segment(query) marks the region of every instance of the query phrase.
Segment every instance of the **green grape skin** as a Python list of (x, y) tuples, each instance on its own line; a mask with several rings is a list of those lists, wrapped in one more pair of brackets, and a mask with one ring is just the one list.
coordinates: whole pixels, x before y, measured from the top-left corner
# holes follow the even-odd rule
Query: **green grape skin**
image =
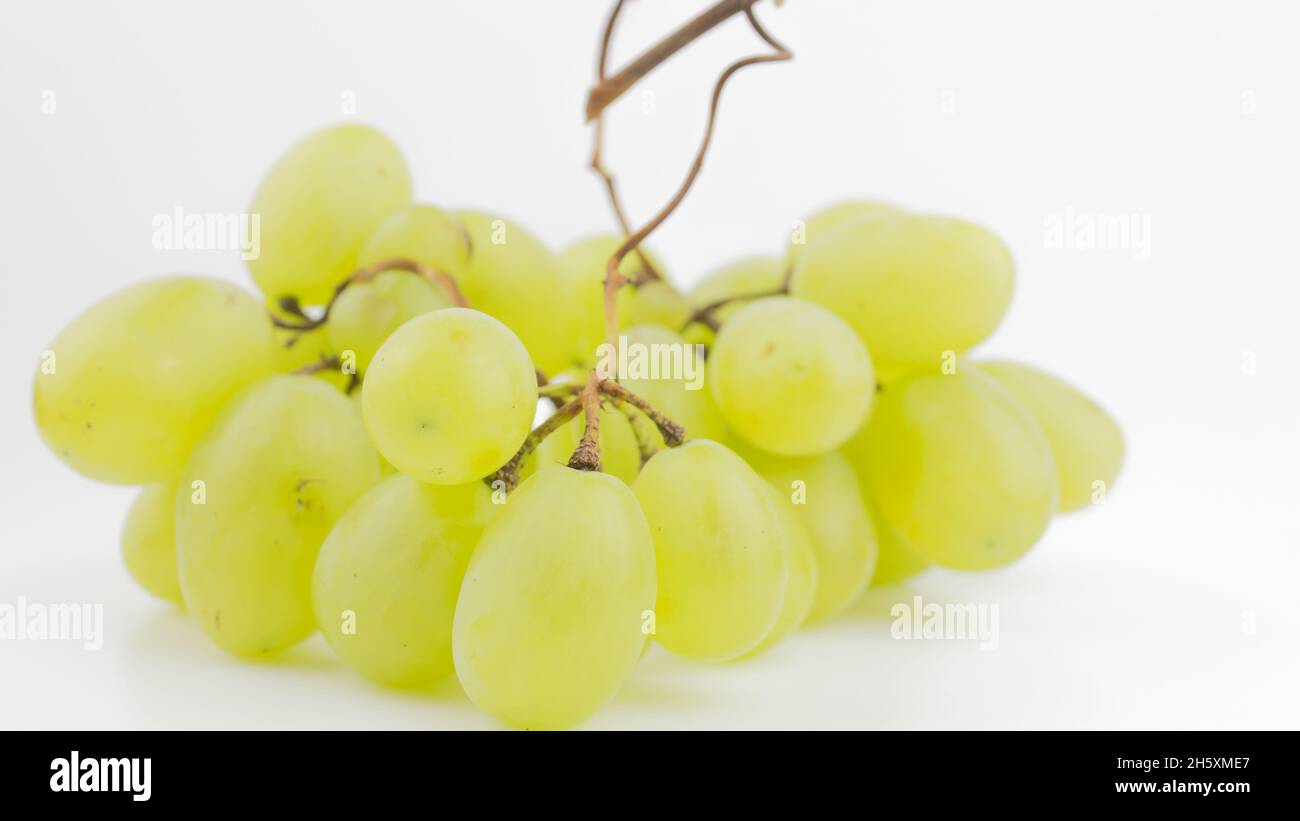
[(458, 282), (468, 262), (470, 251), (470, 240), (463, 225), (448, 213), (434, 206), (417, 204), (407, 206), (388, 215), (366, 238), (358, 253), (357, 264), (359, 268), (368, 268), (392, 260), (410, 260), (447, 274)]
[(864, 504), (875, 527), (875, 535), (878, 548), (878, 558), (869, 584), (869, 588), (880, 588), (898, 583), (923, 573), (931, 565), (908, 547), (880, 513), (878, 507), (867, 492), (865, 482), (862, 482), (862, 497)]
[(452, 306), (451, 300), (428, 281), (408, 271), (394, 270), (381, 273), (368, 281), (353, 284), (343, 291), (335, 302), (325, 327), (331, 346), (342, 357), (351, 352), (351, 364), (357, 373), (364, 373), (381, 345), (398, 327), (415, 316)]
[[(578, 241), (560, 251), (558, 260), (566, 282), (565, 299), (575, 313), (574, 342), (571, 353), (574, 363), (588, 368), (596, 359), (599, 346), (606, 342), (603, 285), (607, 263), (623, 242), (621, 238), (610, 235), (597, 235)], [(640, 249), (627, 255), (623, 260), (619, 269), (625, 277), (635, 277), (645, 269), (644, 258), (660, 273), (666, 275), (661, 264), (651, 251)], [(618, 312), (621, 328), (626, 327), (631, 303), (635, 299), (633, 287), (625, 286), (618, 293)]]
[(271, 373), (273, 365), (271, 326), (259, 302), (234, 285), (215, 279), (175, 276), (147, 281), (110, 295), (76, 319), (53, 340), (36, 371), (33, 392), (35, 422), (46, 445), (74, 470), (92, 479), (119, 484), (147, 484), (176, 478), (192, 448), (224, 404), (245, 385)]
[[(349, 399), (357, 415), (357, 417), (362, 423), (364, 428), (364, 413), (362, 405), (362, 394), (360, 390), (355, 390), (348, 394)], [(395, 468), (376, 448), (375, 454), (379, 464), (381, 477), (386, 477), (399, 472)]]
[(879, 551), (875, 525), (863, 501), (861, 484), (850, 460), (836, 450), (811, 457), (790, 458), (776, 456), (751, 449), (739, 451), (753, 469), (777, 492), (784, 509), (788, 509), (801, 524), (811, 544), (819, 571), (819, 579), (814, 600), (806, 618), (809, 623), (826, 620), (844, 611), (858, 599), (869, 584), (877, 565)]
[(986, 229), (962, 220), (938, 216), (909, 214), (850, 222), (832, 230), (802, 251), (791, 277), (791, 294), (833, 310), (860, 335), (885, 382), (913, 367), (937, 368), (942, 362), (975, 346), (995, 331), (1010, 302), (1014, 286), (1014, 262), (1004, 243)]
[(613, 697), (639, 660), (646, 642), (642, 622), (655, 606), (656, 584), (654, 550), (646, 520), (630, 489), (611, 475), (548, 466), (524, 481), (490, 522), (471, 557), (454, 614), (453, 652), (457, 677), (471, 701), (505, 724), (520, 729), (561, 729), (579, 725)]
[(537, 405), (537, 374), (522, 343), (504, 324), (486, 314), (466, 308), (449, 308), (414, 317), (394, 332), (375, 355), (362, 386), (362, 404), (365, 423), (380, 453), (402, 473), (436, 484), (462, 484), (486, 476), (511, 459), (530, 431)]
[[(628, 420), (620, 411), (602, 409), (600, 413), (600, 435), (598, 447), (602, 463), (601, 471), (621, 479), (625, 484), (632, 485), (640, 469), (640, 452), (635, 434)], [(563, 466), (568, 464), (570, 458), (580, 442), (585, 429), (585, 413), (580, 413), (575, 418), (544, 439), (536, 449), (530, 461), (529, 473), (545, 466)]]
[(470, 304), (502, 321), (520, 337), (537, 367), (550, 376), (572, 365), (578, 317), (567, 300), (567, 280), (555, 254), (535, 236), (519, 225), (498, 215), (480, 211), (458, 211), (453, 214), (463, 224), (471, 239), (471, 252), (459, 284)]
[(900, 215), (904, 213), (901, 209), (888, 204), (874, 201), (849, 200), (821, 209), (801, 222), (802, 231), (794, 231), (787, 246), (786, 261), (787, 265), (793, 265), (804, 249), (831, 230), (852, 222)]
[(742, 307), (719, 332), (709, 359), (709, 388), (726, 424), (744, 439), (762, 449), (785, 456), (812, 455), (834, 449), (849, 439), (867, 417), (876, 389), (871, 358), (851, 328), (824, 307), (789, 297), (768, 297)]
[(1009, 564), (1024, 555), (1043, 533), (1057, 505), (1058, 479), (1050, 448), (1038, 423), (1002, 386), (974, 368), (961, 368), (956, 373), (917, 372), (887, 386), (878, 397), (876, 407), (857, 446), (869, 491), (884, 520), (920, 557), (937, 565), (967, 571), (987, 570)]
[(787, 541), (789, 570), (787, 586), (781, 611), (775, 624), (753, 653), (772, 646), (805, 624), (813, 607), (819, 582), (819, 567), (811, 540), (800, 518), (795, 515), (794, 507), (774, 489), (770, 489), (771, 503), (780, 516)]
[(686, 298), (670, 284), (662, 280), (652, 280), (635, 286), (624, 285), (627, 295), (624, 299), (626, 306), (620, 313), (620, 327), (629, 327), (635, 325), (653, 325), (674, 330), (682, 328), (692, 314), (692, 309)]
[[(726, 426), (708, 391), (708, 366), (701, 351), (674, 331), (655, 325), (639, 325), (628, 328), (623, 334), (628, 352), (628, 373), (620, 373), (619, 382), (672, 420), (685, 428), (688, 438), (721, 440), (726, 434)], [(670, 365), (657, 371), (648, 368), (634, 369), (633, 355), (648, 357)], [(647, 420), (646, 428), (658, 445), (664, 441), (657, 429)], [(659, 352), (666, 352), (669, 357), (661, 357)], [(681, 365), (674, 358), (679, 356)]]
[(260, 218), (260, 247), (258, 256), (249, 261), (249, 269), (260, 290), (271, 299), (293, 295), (304, 305), (322, 305), (328, 302), (336, 286), (356, 269), (358, 252), (374, 228), (389, 215), (411, 202), (411, 183), (408, 168), (398, 148), (383, 133), (362, 124), (346, 124), (320, 130), (291, 147), (273, 166), (253, 198), (251, 213)]
[[(753, 255), (738, 259), (708, 273), (689, 291), (688, 300), (692, 309), (698, 310), (722, 300), (771, 293), (781, 288), (786, 278), (787, 263), (779, 257), (767, 255)], [(747, 300), (738, 300), (714, 310), (714, 317), (723, 325)]]
[(783, 607), (789, 572), (785, 529), (765, 484), (737, 454), (711, 440), (694, 440), (654, 455), (642, 470), (633, 489), (650, 524), (658, 572), (659, 594), (656, 606), (656, 641), (673, 653), (689, 658), (720, 661), (742, 656), (755, 648), (776, 624)]
[(1030, 366), (1006, 361), (984, 361), (973, 364), (1008, 390), (1037, 420), (1047, 438), (1058, 470), (1060, 489), (1060, 512), (1071, 512), (1091, 506), (1098, 490), (1104, 493), (1117, 478), (1124, 460), (1124, 437), (1119, 425), (1097, 403), (1063, 380)]
[(179, 482), (175, 512), (180, 585), (188, 609), (215, 644), (236, 655), (258, 657), (282, 651), (310, 635), (316, 627), (311, 601), (312, 574), (318, 551), (339, 516), (380, 477), (374, 450), (348, 398), (318, 379), (288, 375), (270, 377), (250, 387), (228, 405), (193, 454)]
[(424, 688), (453, 672), (451, 622), (468, 560), (493, 511), (491, 492), (481, 481), (457, 486), (430, 485), (396, 473), (365, 492), (336, 523), (321, 548), (312, 577), (312, 602), (319, 630), (346, 666), (381, 685), (403, 688)]
[(158, 483), (141, 488), (128, 512), (121, 535), (121, 546), (124, 563), (130, 575), (140, 587), (159, 599), (184, 607), (178, 578), (175, 535), (176, 481)]

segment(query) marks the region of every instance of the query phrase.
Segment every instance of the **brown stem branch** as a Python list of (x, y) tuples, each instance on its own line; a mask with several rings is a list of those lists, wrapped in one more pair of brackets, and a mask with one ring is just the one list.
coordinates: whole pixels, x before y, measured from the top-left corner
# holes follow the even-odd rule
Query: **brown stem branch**
[(655, 423), (667, 446), (675, 447), (685, 442), (687, 434), (685, 429), (655, 408), (647, 401), (621, 385), (611, 380), (604, 380), (599, 383), (599, 391), (612, 399), (631, 404), (647, 416)]
[(529, 433), (519, 450), (508, 462), (483, 480), (491, 487), (498, 481), (503, 481), (506, 491), (513, 491), (519, 484), (519, 473), (524, 463), (545, 438), (573, 419), (582, 409), (581, 398), (575, 398), (559, 408), (542, 423)]
[(294, 374), (301, 375), (312, 375), (327, 370), (341, 367), (341, 361), (339, 356), (322, 356), (319, 360), (307, 364), (293, 371)]
[(585, 418), (585, 427), (581, 441), (568, 462), (568, 467), (578, 470), (589, 471), (600, 471), (602, 467), (599, 449), (600, 419), (600, 379), (593, 369), (578, 398)]
[(642, 467), (658, 452), (659, 448), (650, 432), (646, 429), (647, 417), (633, 406), (621, 400), (607, 397), (609, 402), (626, 417), (637, 443), (640, 461)]
[(292, 322), (272, 314), (271, 321), (277, 327), (289, 330), (308, 331), (321, 327), (327, 322), (331, 312), (338, 299), (349, 286), (370, 281), (380, 274), (389, 271), (404, 271), (418, 275), (440, 290), (458, 307), (470, 307), (467, 300), (452, 277), (444, 271), (433, 268), (415, 260), (400, 258), (382, 260), (374, 264), (359, 269), (337, 285), (319, 318), (311, 319), (303, 313), (295, 297), (283, 297), (280, 301), (281, 307), (289, 313), (303, 320), (299, 322)]
[(685, 332), (692, 324), (699, 323), (703, 324), (717, 332), (720, 328), (720, 324), (717, 319), (716, 314), (718, 310), (736, 302), (749, 301), (788, 294), (788, 286), (784, 284), (778, 288), (754, 293), (733, 295), (716, 300), (694, 310), (680, 329)]

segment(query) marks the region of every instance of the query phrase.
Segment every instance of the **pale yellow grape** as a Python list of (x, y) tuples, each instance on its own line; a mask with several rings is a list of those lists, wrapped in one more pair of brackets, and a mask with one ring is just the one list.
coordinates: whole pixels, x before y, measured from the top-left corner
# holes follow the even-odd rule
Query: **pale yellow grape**
[(803, 249), (831, 230), (845, 224), (865, 219), (894, 216), (904, 213), (900, 208), (884, 203), (861, 200), (850, 200), (826, 207), (811, 215), (797, 225), (787, 246), (786, 262), (791, 265), (797, 260)]
[(73, 469), (93, 479), (122, 484), (144, 484), (175, 478), (193, 447), (225, 403), (245, 385), (271, 373), (273, 357), (270, 322), (258, 301), (234, 285), (211, 278), (176, 276), (147, 281), (110, 295), (76, 319), (51, 343), (36, 370), (33, 404), (37, 427), (47, 446)]
[(652, 529), (660, 590), (656, 606), (656, 641), (674, 653), (690, 658), (722, 660), (738, 657), (755, 648), (775, 626), (783, 606), (788, 579), (787, 536), (764, 481), (734, 452), (710, 440), (697, 440), (657, 453), (643, 468), (633, 488)]
[(494, 509), (489, 488), (480, 482), (454, 486), (436, 486), (399, 474), (388, 477), (361, 496), (334, 525), (316, 561), (312, 584), (312, 601), (319, 629), (346, 666), (379, 683), (400, 687), (424, 687), (452, 672), (452, 624), (457, 598), (468, 561)]
[[(628, 420), (619, 410), (601, 410), (599, 450), (602, 463), (602, 471), (618, 478), (630, 485), (635, 479), (640, 467), (640, 452), (636, 438)], [(581, 414), (543, 440), (534, 453), (532, 471), (544, 466), (565, 466), (579, 444), (585, 429), (585, 414)]]
[[(770, 293), (779, 289), (785, 281), (787, 264), (781, 257), (766, 255), (753, 255), (736, 260), (712, 271), (699, 280), (688, 294), (690, 306), (697, 310), (722, 300)], [(748, 300), (738, 300), (714, 310), (714, 317), (723, 324)]]
[(1005, 387), (1038, 421), (1051, 447), (1059, 475), (1061, 513), (1089, 507), (1098, 492), (1104, 493), (1114, 482), (1122, 467), (1124, 456), (1124, 436), (1115, 420), (1091, 399), (1063, 380), (1030, 366), (1006, 361), (987, 361), (974, 364)]
[(1050, 448), (1038, 423), (1002, 386), (972, 367), (950, 374), (920, 372), (888, 385), (881, 394), (860, 443), (867, 488), (888, 525), (922, 558), (939, 565), (962, 570), (985, 570), (1009, 564), (1023, 555), (1040, 538), (1057, 506), (1058, 479)]
[(224, 650), (247, 657), (270, 654), (296, 644), (316, 629), (311, 602), (312, 573), (319, 549), (335, 522), (361, 494), (380, 479), (376, 454), (349, 399), (322, 381), (302, 376), (273, 376), (247, 389), (223, 411), (211, 430), (195, 450), (181, 478), (176, 499), (176, 532), (180, 581), (186, 605), (210, 638)]
[(640, 659), (645, 642), (643, 623), (656, 604), (655, 553), (645, 518), (629, 488), (610, 475), (548, 466), (523, 482), (489, 524), (471, 558), (456, 608), (453, 632), (454, 666), (463, 689), (475, 704), (509, 726), (527, 729), (558, 729), (578, 725), (611, 699)]
[(383, 272), (371, 280), (350, 285), (337, 299), (325, 326), (333, 349), (341, 356), (346, 356), (348, 351), (352, 352), (352, 365), (358, 373), (364, 373), (381, 345), (397, 328), (415, 316), (451, 306), (452, 302), (446, 295), (424, 278), (403, 269)]
[(178, 578), (175, 535), (176, 481), (170, 481), (144, 487), (138, 493), (126, 517), (121, 537), (122, 552), (125, 565), (132, 578), (145, 590), (160, 599), (184, 606)]
[(370, 232), (359, 251), (357, 261), (358, 267), (369, 267), (390, 260), (402, 259), (414, 261), (448, 274), (458, 281), (468, 261), (470, 250), (470, 240), (463, 226), (447, 212), (431, 205), (410, 205), (392, 213)]
[[(669, 418), (685, 428), (688, 438), (721, 439), (727, 434), (725, 424), (708, 390), (708, 366), (701, 351), (674, 331), (655, 325), (637, 325), (624, 331), (627, 367), (620, 372), (620, 382)], [(647, 419), (646, 430), (651, 432), (656, 442), (662, 443), (662, 438), (655, 427)]]
[(381, 132), (363, 125), (347, 124), (320, 130), (294, 145), (274, 164), (255, 195), (250, 211), (260, 219), (260, 254), (248, 264), (257, 286), (269, 297), (297, 296), (303, 305), (326, 304), (336, 286), (357, 268), (357, 254), (369, 234), (385, 217), (410, 203), (411, 183), (407, 166), (398, 148)]
[(814, 548), (803, 523), (785, 498), (772, 489), (771, 496), (773, 506), (779, 514), (787, 539), (789, 571), (786, 590), (781, 612), (775, 624), (756, 649), (770, 647), (800, 627), (807, 621), (815, 600), (819, 579), (819, 570)]
[(869, 586), (875, 588), (892, 585), (919, 574), (929, 568), (930, 564), (904, 544), (901, 539), (880, 513), (864, 487), (863, 492), (863, 499), (875, 527), (876, 540), (878, 547), (878, 556), (875, 569), (872, 575)]
[(848, 322), (863, 340), (879, 373), (889, 378), (910, 367), (938, 367), (951, 353), (960, 354), (984, 340), (997, 327), (1009, 304), (1014, 286), (1014, 264), (1007, 247), (987, 229), (959, 219), (927, 215), (902, 215), (849, 222), (831, 230), (802, 252), (792, 274), (791, 295), (826, 306)]
[(461, 484), (487, 476), (511, 458), (527, 436), (538, 405), (536, 372), (522, 343), (503, 323), (481, 312), (463, 308), (450, 308), (418, 316), (401, 326), (380, 348), (369, 368), (361, 391), (365, 423), (380, 453), (401, 472), (437, 484)]
[(743, 455), (756, 472), (766, 480), (777, 493), (783, 504), (802, 524), (812, 546), (819, 570), (819, 580), (814, 601), (806, 619), (811, 622), (827, 619), (841, 612), (858, 599), (872, 578), (878, 557), (876, 532), (869, 512), (863, 503), (860, 483), (850, 461), (836, 450), (812, 457), (786, 458), (755, 451), (742, 451)]
[(454, 215), (463, 224), (471, 239), (471, 252), (459, 285), (472, 306), (501, 320), (519, 336), (537, 367), (550, 376), (572, 365), (577, 315), (568, 300), (567, 280), (555, 254), (535, 236), (516, 223), (491, 213), (459, 210)]
[[(580, 240), (559, 252), (558, 261), (566, 281), (565, 299), (574, 312), (575, 320), (573, 345), (571, 355), (577, 364), (588, 366), (596, 360), (598, 347), (605, 342), (605, 330), (603, 284), (607, 264), (623, 241), (619, 236), (599, 235)], [(647, 250), (639, 250), (631, 253), (623, 259), (619, 269), (625, 277), (634, 277), (644, 269), (643, 254), (660, 274), (664, 269), (653, 253)], [(625, 286), (620, 289), (618, 300), (620, 327), (626, 327), (631, 303), (635, 298), (632, 287)]]
[(823, 307), (789, 297), (771, 297), (756, 301), (740, 309), (719, 332), (709, 359), (709, 389), (725, 421), (739, 435), (757, 447), (786, 456), (811, 455), (830, 450), (845, 442), (866, 419), (876, 390), (871, 358), (851, 328)]

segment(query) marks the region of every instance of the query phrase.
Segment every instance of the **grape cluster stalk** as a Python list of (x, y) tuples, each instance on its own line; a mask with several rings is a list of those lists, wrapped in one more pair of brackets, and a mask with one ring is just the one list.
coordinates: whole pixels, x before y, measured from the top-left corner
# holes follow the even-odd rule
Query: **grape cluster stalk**
[[(1005, 317), (1018, 275), (1011, 251), (988, 227), (865, 198), (833, 203), (794, 223), (786, 241), (716, 268), (683, 292), (646, 241), (677, 209), (704, 167), (724, 86), (740, 69), (793, 57), (758, 21), (754, 0), (719, 0), (615, 71), (608, 55), (626, 0), (616, 0), (603, 28), (586, 113), (594, 131), (590, 166), (601, 181), (619, 229), (555, 249), (499, 212), (446, 209), (417, 200), (402, 151), (378, 129), (352, 122), (320, 129), (291, 146), (267, 171), (249, 210), (262, 216), (262, 253), (247, 264), (258, 294), (219, 279), (188, 275), (156, 277), (110, 295), (65, 327), (43, 354), (32, 385), (37, 430), (52, 453), (84, 477), (140, 487), (120, 537), (125, 568), (146, 592), (186, 609), (203, 635), (236, 657), (268, 659), (320, 631), (343, 665), (381, 686), (423, 689), (453, 674), (470, 700), (504, 725), (532, 730), (577, 727), (615, 697), (651, 646), (697, 661), (740, 661), (852, 607), (865, 593), (941, 568), (972, 573), (1011, 566), (1029, 552), (1059, 515), (1103, 505), (1124, 461), (1124, 435), (1115, 420), (1083, 391), (1031, 364), (971, 357)], [(652, 70), (717, 25), (741, 15), (769, 50), (731, 62), (712, 85), (703, 136), (680, 186), (661, 209), (637, 228), (602, 157), (606, 109)], [(555, 410), (534, 426), (542, 399)]]

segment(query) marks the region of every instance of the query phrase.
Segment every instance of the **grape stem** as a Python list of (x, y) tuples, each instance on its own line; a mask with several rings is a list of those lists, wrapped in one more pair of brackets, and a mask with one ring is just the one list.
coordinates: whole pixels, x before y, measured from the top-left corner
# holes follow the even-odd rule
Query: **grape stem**
[(316, 361), (306, 364), (292, 372), (297, 375), (312, 375), (327, 370), (341, 367), (341, 361), (338, 356), (332, 355), (330, 356), (323, 356)]
[(575, 417), (583, 409), (581, 397), (576, 397), (560, 407), (542, 423), (529, 433), (519, 450), (508, 462), (484, 480), (490, 487), (494, 487), (498, 481), (502, 482), (507, 491), (513, 491), (518, 485), (520, 471), (524, 463), (545, 438)]
[(279, 304), (281, 309), (302, 321), (292, 322), (272, 314), (271, 321), (276, 327), (304, 332), (319, 328), (327, 322), (331, 312), (338, 299), (349, 286), (370, 281), (380, 274), (389, 271), (404, 271), (418, 275), (443, 292), (453, 304), (459, 307), (469, 307), (468, 302), (452, 277), (444, 271), (431, 267), (412, 259), (395, 258), (382, 260), (372, 265), (360, 268), (336, 286), (329, 301), (318, 318), (312, 319), (303, 312), (297, 298), (292, 296), (280, 297)]
[[(629, 235), (607, 262), (604, 284), (605, 340), (614, 348), (618, 336), (617, 291), (629, 280), (619, 271), (623, 259), (634, 250), (675, 211), (692, 187), (700, 172), (714, 133), (718, 109), (723, 89), (732, 76), (747, 66), (791, 60), (794, 54), (765, 30), (751, 8), (757, 0), (720, 0), (647, 51), (612, 77), (602, 79), (589, 91), (587, 109), (588, 120), (598, 119), (608, 105), (647, 73), (698, 37), (736, 13), (744, 13), (752, 28), (773, 51), (740, 59), (725, 68), (713, 85), (704, 134), (687, 175), (669, 202), (642, 227)], [(614, 24), (623, 1), (618, 0), (608, 22), (602, 44), (598, 75), (602, 73)], [(604, 123), (597, 121), (594, 161), (603, 178), (608, 176), (607, 189), (614, 196), (612, 178), (599, 162)], [(616, 214), (623, 210), (615, 203)]]
[(646, 415), (657, 427), (667, 446), (676, 447), (685, 442), (687, 434), (685, 428), (672, 420), (652, 406), (649, 402), (616, 382), (607, 379), (599, 382), (599, 391), (612, 399), (630, 404)]
[(584, 432), (579, 444), (571, 456), (567, 466), (577, 470), (599, 472), (602, 466), (599, 448), (600, 420), (600, 387), (601, 381), (593, 368), (578, 398), (581, 404), (585, 420)]
[(647, 417), (641, 413), (633, 406), (617, 399), (609, 398), (608, 401), (612, 406), (623, 414), (632, 430), (638, 446), (641, 468), (657, 453), (659, 449), (646, 427)]
[(737, 302), (751, 301), (769, 297), (789, 294), (788, 279), (780, 288), (755, 293), (734, 295), (711, 302), (694, 310), (681, 327), (681, 331), (686, 331), (692, 325), (698, 323), (705, 325), (715, 332), (720, 331), (720, 324), (715, 313), (722, 308)]

